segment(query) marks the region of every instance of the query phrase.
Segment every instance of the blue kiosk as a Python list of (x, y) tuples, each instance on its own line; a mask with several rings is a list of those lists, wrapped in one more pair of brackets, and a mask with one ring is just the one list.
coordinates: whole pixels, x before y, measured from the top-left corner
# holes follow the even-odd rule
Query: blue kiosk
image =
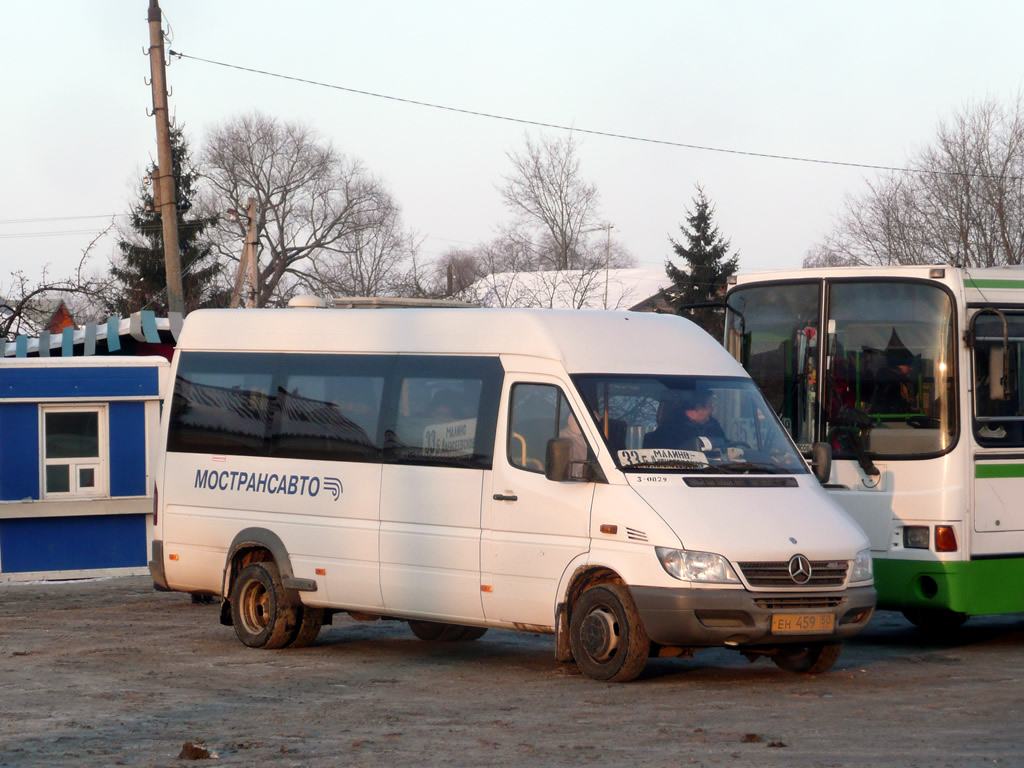
[(152, 458), (157, 447), (161, 402), (168, 383), (169, 361), (161, 356), (44, 357), (0, 357), (0, 581), (76, 578), (147, 573), (153, 497)]

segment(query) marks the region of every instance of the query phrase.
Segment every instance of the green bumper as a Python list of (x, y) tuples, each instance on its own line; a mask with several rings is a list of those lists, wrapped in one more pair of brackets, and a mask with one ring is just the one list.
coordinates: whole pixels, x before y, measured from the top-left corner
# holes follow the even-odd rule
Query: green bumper
[(874, 559), (875, 586), (878, 593), (878, 610), (902, 610), (906, 608), (942, 609), (973, 615), (1024, 612), (1024, 557), (1003, 558), (954, 562), (884, 559)]

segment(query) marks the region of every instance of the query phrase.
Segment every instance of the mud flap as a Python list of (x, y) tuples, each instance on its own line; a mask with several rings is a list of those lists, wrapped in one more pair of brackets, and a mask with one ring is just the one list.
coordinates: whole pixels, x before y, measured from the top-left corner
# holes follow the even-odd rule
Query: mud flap
[(556, 609), (555, 653), (556, 661), (563, 663), (572, 663), (574, 659), (571, 648), (569, 633), (569, 624), (566, 603), (560, 603)]
[(225, 626), (233, 626), (233, 622), (231, 610), (231, 604), (228, 599), (224, 598), (221, 602), (219, 619), (221, 624)]

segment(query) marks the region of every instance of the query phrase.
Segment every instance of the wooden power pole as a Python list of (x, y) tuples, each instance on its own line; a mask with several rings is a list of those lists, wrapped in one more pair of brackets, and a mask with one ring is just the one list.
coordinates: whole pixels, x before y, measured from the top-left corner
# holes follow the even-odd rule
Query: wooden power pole
[[(240, 259), (230, 303), (230, 308), (236, 308), (240, 306), (242, 290), (248, 272), (250, 291), (248, 306), (252, 308), (257, 307), (258, 295), (258, 290), (256, 254), (258, 243), (256, 200), (250, 197), (248, 201), (248, 223), (247, 234), (242, 255)], [(240, 212), (230, 208), (229, 213), (240, 217)]]
[(161, 214), (167, 289), (168, 311), (183, 316), (185, 311), (177, 223), (176, 205), (169, 123), (165, 65), (165, 51), (160, 8), (157, 0), (149, 0), (148, 18), (150, 37), (150, 48), (151, 80), (153, 99), (153, 113), (155, 118), (158, 150), (158, 176), (155, 186), (155, 203)]

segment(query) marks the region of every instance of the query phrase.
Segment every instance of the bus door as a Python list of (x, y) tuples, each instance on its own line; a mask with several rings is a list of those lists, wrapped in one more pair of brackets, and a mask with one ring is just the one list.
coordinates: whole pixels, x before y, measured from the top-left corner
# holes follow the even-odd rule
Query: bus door
[[(973, 433), (979, 448), (974, 454), (974, 531), (981, 535), (975, 538), (979, 555), (1024, 550), (1024, 506), (1020, 503), (1024, 488), (1024, 392), (1021, 387), (1020, 374), (1024, 360), (1024, 313), (982, 309), (973, 316), (971, 324), (973, 383)], [(996, 538), (983, 534), (1012, 534), (1012, 543), (1003, 536)]]

